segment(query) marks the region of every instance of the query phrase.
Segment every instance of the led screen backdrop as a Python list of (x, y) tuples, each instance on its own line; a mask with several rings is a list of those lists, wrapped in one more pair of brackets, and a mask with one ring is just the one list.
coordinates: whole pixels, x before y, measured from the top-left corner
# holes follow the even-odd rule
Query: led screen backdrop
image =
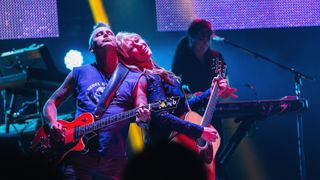
[(57, 8), (56, 0), (0, 0), (0, 39), (16, 39), (31, 38), (54, 37), (59, 37), (58, 25)]
[(214, 28), (219, 30), (228, 29), (238, 29), (261, 28), (295, 27), (308, 26), (320, 26), (320, 0), (156, 0), (156, 10), (158, 31), (179, 31), (186, 30), (192, 19), (197, 18), (204, 18), (211, 21), (214, 25)]

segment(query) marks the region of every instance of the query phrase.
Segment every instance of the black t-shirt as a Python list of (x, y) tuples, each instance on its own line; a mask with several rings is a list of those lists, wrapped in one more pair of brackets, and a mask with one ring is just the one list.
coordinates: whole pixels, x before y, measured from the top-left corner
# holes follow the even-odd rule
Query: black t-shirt
[(208, 89), (211, 85), (212, 80), (217, 74), (215, 71), (215, 64), (217, 60), (221, 60), (225, 64), (223, 57), (220, 53), (209, 48), (205, 53), (205, 60), (203, 64), (198, 60), (196, 56), (192, 50), (188, 45), (188, 38), (184, 37), (179, 43), (176, 50), (172, 66), (172, 70), (176, 75), (181, 77), (182, 84), (188, 85), (190, 89), (193, 93), (199, 91), (204, 91)]

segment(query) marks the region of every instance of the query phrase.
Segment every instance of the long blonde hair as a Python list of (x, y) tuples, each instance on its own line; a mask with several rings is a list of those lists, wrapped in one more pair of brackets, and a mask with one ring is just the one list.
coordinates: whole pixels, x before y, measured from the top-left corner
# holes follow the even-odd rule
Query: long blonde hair
[(179, 78), (173, 73), (169, 71), (168, 71), (156, 64), (154, 60), (150, 58), (149, 60), (151, 65), (150, 67), (141, 67), (133, 62), (133, 61), (129, 56), (127, 52), (132, 47), (131, 43), (128, 42), (133, 41), (135, 41), (142, 38), (141, 36), (135, 33), (125, 32), (118, 32), (116, 36), (116, 40), (118, 48), (118, 50), (120, 58), (120, 62), (129, 68), (139, 70), (147, 74), (149, 73), (152, 74), (156, 74), (160, 76), (162, 80), (172, 85), (174, 83), (172, 78), (179, 80)]

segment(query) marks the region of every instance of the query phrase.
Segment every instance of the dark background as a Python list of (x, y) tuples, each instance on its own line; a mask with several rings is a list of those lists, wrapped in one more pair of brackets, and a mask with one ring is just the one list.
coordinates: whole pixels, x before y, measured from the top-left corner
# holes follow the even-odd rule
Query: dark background
[[(320, 154), (320, 145), (317, 140), (319, 133), (319, 95), (320, 89), (319, 56), (320, 27), (301, 27), (297, 28), (280, 28), (258, 29), (216, 31), (217, 34), (236, 44), (267, 57), (277, 62), (314, 77), (317, 81), (303, 80), (302, 97), (308, 98), (309, 110), (303, 114), (303, 124), (305, 147), (307, 179), (320, 179)], [(298, 162), (296, 113), (292, 113), (284, 116), (273, 116), (263, 121), (259, 121), (255, 127), (241, 143), (227, 164), (227, 172), (235, 179), (299, 179)], [(238, 89), (239, 100), (255, 100), (256, 96), (252, 90), (244, 86), (245, 82), (253, 85), (261, 99), (277, 99), (289, 95), (294, 95), (294, 77), (291, 73), (281, 69), (274, 65), (259, 59), (239, 49), (224, 43), (213, 42), (211, 46), (222, 53), (228, 65), (229, 78), (232, 86)], [(84, 59), (84, 63), (90, 63), (95, 60), (88, 50), (88, 38), (94, 24), (92, 15), (87, 1), (62, 1), (58, 2), (58, 13), (60, 37), (56, 38), (5, 40), (0, 40), (0, 53), (25, 47), (34, 43), (47, 45), (55, 64), (60, 72), (69, 73), (64, 64), (64, 56), (71, 49), (76, 49), (82, 52)], [(151, 47), (155, 61), (166, 69), (170, 69), (176, 43), (186, 32), (157, 32), (156, 23), (155, 2), (148, 0), (133, 0), (129, 1), (123, 0), (111, 1), (105, 0), (104, 5), (114, 32), (124, 31), (135, 32), (143, 36)], [(72, 100), (59, 109), (59, 114), (68, 113), (73, 110)], [(226, 120), (226, 132), (232, 132), (234, 128), (231, 120)], [(43, 95), (44, 102), (50, 93)], [(4, 123), (2, 117), (0, 122)]]

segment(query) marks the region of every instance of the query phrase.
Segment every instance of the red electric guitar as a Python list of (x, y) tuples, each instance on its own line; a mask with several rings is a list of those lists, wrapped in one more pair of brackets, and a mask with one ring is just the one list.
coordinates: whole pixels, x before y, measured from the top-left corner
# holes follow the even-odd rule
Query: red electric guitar
[[(69, 152), (74, 151), (82, 151), (85, 153), (89, 151), (85, 147), (86, 142), (96, 135), (94, 132), (95, 131), (104, 127), (117, 123), (121, 121), (129, 121), (129, 118), (136, 116), (136, 112), (137, 108), (118, 114), (114, 115), (95, 121), (94, 120), (94, 116), (90, 113), (84, 113), (71, 122), (66, 121), (62, 120), (57, 121), (62, 124), (64, 131), (62, 135), (53, 130), (46, 124), (37, 131), (33, 140), (31, 149), (34, 155), (38, 158), (45, 159), (54, 166), (58, 165)], [(151, 112), (152, 111), (159, 111), (167, 109), (172, 109), (176, 108), (180, 97), (172, 97), (158, 102), (145, 105), (145, 108), (149, 108)]]

